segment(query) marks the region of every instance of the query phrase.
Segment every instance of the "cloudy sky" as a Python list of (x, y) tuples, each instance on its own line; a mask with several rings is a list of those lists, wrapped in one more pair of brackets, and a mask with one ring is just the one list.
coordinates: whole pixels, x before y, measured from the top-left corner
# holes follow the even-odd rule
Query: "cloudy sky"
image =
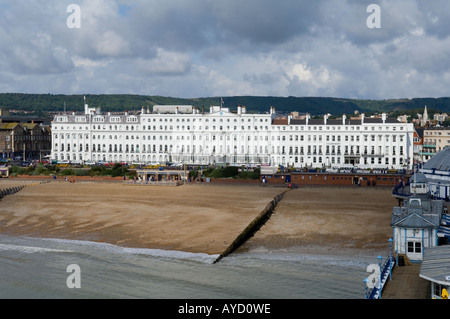
[[(0, 92), (71, 94), (129, 94), (160, 95), (189, 98), (194, 97), (247, 95), (274, 96), (324, 96), (377, 99), (450, 96), (450, 1), (445, 0), (165, 0), (0, 0)], [(368, 28), (367, 19), (375, 23), (373, 11), (367, 12), (368, 4), (378, 4), (380, 9), (380, 28)], [(67, 8), (72, 4), (78, 5), (80, 14)]]

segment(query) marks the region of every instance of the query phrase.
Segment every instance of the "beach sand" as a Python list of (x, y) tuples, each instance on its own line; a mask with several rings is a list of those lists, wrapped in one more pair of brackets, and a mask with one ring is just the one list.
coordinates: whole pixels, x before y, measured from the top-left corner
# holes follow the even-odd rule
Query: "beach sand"
[(217, 254), (222, 252), (280, 191), (279, 189), (262, 188), (257, 186), (205, 185), (190, 184), (176, 187), (166, 186), (149, 186), (99, 182), (71, 182), (57, 181), (51, 183), (29, 186), (14, 195), (6, 196), (1, 200), (0, 233), (33, 237), (58, 238), (104, 242), (128, 247), (162, 249)]
[(268, 250), (293, 248), (297, 251), (312, 253), (349, 254), (349, 253), (370, 254), (388, 250), (388, 239), (392, 237), (392, 228), (390, 224), (392, 208), (399, 203), (392, 197), (392, 192), (390, 188), (356, 188), (318, 187), (316, 188), (302, 188), (290, 190), (276, 208), (269, 221), (257, 232), (255, 236), (242, 246), (241, 250), (264, 248)]
[[(148, 186), (101, 182), (76, 182), (52, 181), (51, 183), (29, 186), (14, 195), (5, 196), (0, 202), (0, 234), (34, 237), (97, 241), (128, 247), (174, 250), (212, 254), (221, 254), (245, 228), (266, 206), (273, 198), (286, 189), (243, 185), (193, 184), (175, 187), (163, 186)], [(274, 249), (289, 247), (319, 248), (323, 251), (335, 253), (344, 249), (355, 250), (378, 249), (387, 246), (387, 239), (391, 236), (390, 217), (393, 206), (397, 204), (393, 198), (390, 189), (372, 188), (357, 188), (319, 187), (315, 188), (301, 188), (288, 191), (270, 219), (241, 249), (245, 250), (261, 248)], [(29, 185), (32, 181), (0, 180), (1, 189), (10, 183)]]

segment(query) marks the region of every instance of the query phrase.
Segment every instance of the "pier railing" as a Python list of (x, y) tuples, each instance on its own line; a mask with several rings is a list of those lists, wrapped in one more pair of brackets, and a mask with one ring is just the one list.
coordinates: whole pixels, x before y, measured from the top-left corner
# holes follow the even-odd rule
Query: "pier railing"
[(381, 274), (380, 275), (381, 280), (379, 284), (372, 288), (368, 288), (366, 291), (366, 299), (381, 299), (381, 294), (384, 287), (394, 267), (395, 263), (395, 256), (390, 256), (391, 264), (389, 261), (389, 257), (385, 259), (385, 260), (381, 266), (380, 269)]

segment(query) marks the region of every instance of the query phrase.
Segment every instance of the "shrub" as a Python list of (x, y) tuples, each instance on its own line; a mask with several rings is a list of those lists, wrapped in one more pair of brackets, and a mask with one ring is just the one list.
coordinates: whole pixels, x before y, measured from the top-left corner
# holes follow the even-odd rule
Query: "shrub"
[(71, 169), (67, 169), (67, 168), (61, 171), (61, 175), (65, 176), (74, 175), (74, 171)]
[(226, 166), (222, 171), (222, 176), (226, 178), (229, 177), (234, 177), (234, 176), (238, 175), (238, 167), (230, 166)]
[(223, 177), (223, 173), (221, 168), (217, 168), (215, 169), (208, 175), (212, 178), (221, 178)]
[(25, 174), (26, 170), (23, 168), (18, 166), (14, 166), (10, 168), (10, 173), (12, 176), (21, 175)]
[(261, 169), (257, 168), (252, 171), (244, 171), (239, 174), (239, 177), (242, 179), (259, 179), (260, 175), (260, 170)]
[(91, 167), (90, 171), (90, 175), (93, 176), (98, 176), (102, 174), (102, 171), (103, 167), (99, 166), (93, 166), (95, 167)]
[(75, 169), (74, 171), (74, 175), (77, 176), (89, 176), (90, 173), (89, 170), (83, 169)]
[(198, 171), (194, 169), (195, 170), (191, 170), (189, 173), (189, 176), (193, 179), (195, 179), (197, 177), (198, 173)]
[(39, 164), (35, 169), (34, 171), (36, 175), (41, 175), (44, 171), (45, 170), (42, 164)]

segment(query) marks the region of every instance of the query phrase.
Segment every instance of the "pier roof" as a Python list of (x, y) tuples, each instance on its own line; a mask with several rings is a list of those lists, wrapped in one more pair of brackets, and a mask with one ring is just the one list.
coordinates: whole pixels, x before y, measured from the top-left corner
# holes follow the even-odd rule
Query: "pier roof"
[(437, 228), (439, 227), (443, 209), (442, 201), (438, 200), (432, 200), (421, 197), (410, 197), (408, 201), (405, 201), (404, 206), (393, 208), (391, 219), (391, 226), (406, 228)]
[(439, 152), (435, 155), (429, 160), (425, 163), (423, 169), (427, 169), (431, 170), (433, 169), (443, 171), (450, 171), (450, 147), (446, 147), (446, 148)]
[(424, 257), (422, 262), (419, 276), (424, 279), (438, 283), (442, 285), (450, 286), (450, 245), (443, 245), (445, 246), (430, 247), (426, 249), (424, 253)]

